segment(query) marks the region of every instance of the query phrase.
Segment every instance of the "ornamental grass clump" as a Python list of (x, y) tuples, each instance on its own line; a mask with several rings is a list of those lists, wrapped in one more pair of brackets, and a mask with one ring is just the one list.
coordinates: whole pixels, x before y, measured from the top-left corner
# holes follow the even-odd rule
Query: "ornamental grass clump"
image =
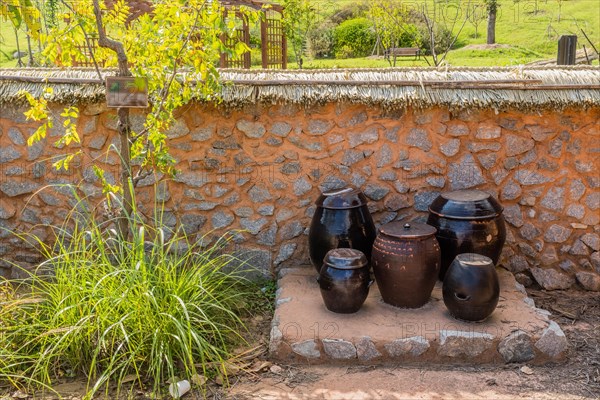
[(86, 376), (88, 396), (115, 384), (120, 387), (123, 382), (137, 381), (140, 386), (150, 384), (156, 393), (163, 391), (169, 379), (199, 375), (208, 376), (225, 373), (223, 366), (231, 348), (243, 341), (239, 331), (244, 329), (239, 314), (243, 311), (245, 291), (249, 286), (233, 266), (234, 258), (223, 250), (230, 240), (226, 236), (202, 250), (202, 239), (193, 243), (181, 230), (169, 232), (138, 220), (130, 221), (130, 239), (118, 238), (115, 231), (107, 228), (111, 223), (98, 223), (92, 218), (71, 218), (68, 224), (56, 231), (58, 239), (52, 247), (37, 241), (46, 260), (15, 289), (15, 283), (0, 282), (0, 384), (8, 382), (17, 387), (51, 387), (60, 376)]

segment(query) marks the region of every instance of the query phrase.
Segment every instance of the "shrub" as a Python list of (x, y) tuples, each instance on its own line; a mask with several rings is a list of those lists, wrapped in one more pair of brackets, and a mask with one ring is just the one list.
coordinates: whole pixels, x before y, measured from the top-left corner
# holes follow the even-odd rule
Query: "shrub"
[(423, 39), (422, 41), (421, 33), (416, 25), (412, 24), (408, 24), (397, 39), (398, 40), (397, 47), (417, 47), (421, 48), (423, 44)]
[[(451, 45), (454, 38), (452, 31), (443, 26), (435, 24), (433, 36), (434, 34), (436, 54), (443, 54)], [(421, 46), (427, 53), (427, 54), (431, 54), (431, 38), (426, 26), (424, 24), (420, 24), (418, 28), (420, 35), (422, 41)], [(457, 47), (459, 43), (455, 43), (453, 47)]]
[[(46, 259), (27, 281), (28, 293), (17, 296), (13, 290), (3, 295), (8, 298), (0, 301), (0, 381), (9, 381), (15, 386), (51, 386), (58, 377), (71, 374), (88, 376), (88, 398), (109, 383), (121, 384), (125, 378), (139, 382), (150, 381), (156, 394), (175, 376), (192, 377), (196, 374), (208, 376), (221, 374), (226, 378), (225, 361), (229, 356), (229, 348), (244, 341), (240, 335), (243, 325), (238, 315), (242, 309), (248, 286), (232, 266), (234, 258), (223, 251), (228, 242), (228, 237), (219, 238), (215, 244), (202, 248), (204, 237), (195, 243), (181, 230), (169, 232), (160, 227), (156, 228), (134, 216), (130, 222), (133, 228), (130, 240), (118, 238), (114, 230), (88, 216), (84, 220), (79, 216), (57, 231), (58, 241), (50, 247), (34, 238), (25, 238), (41, 247)], [(8, 284), (0, 283), (1, 292), (7, 292)]]
[(309, 35), (308, 48), (311, 57), (316, 58), (330, 58), (333, 54), (333, 35), (334, 25), (328, 22), (325, 22), (311, 31)]
[(334, 50), (337, 57), (349, 52), (348, 49), (350, 49), (353, 57), (362, 57), (370, 55), (376, 40), (376, 36), (373, 30), (372, 24), (367, 18), (358, 18), (345, 21), (336, 27), (333, 34), (334, 42)]

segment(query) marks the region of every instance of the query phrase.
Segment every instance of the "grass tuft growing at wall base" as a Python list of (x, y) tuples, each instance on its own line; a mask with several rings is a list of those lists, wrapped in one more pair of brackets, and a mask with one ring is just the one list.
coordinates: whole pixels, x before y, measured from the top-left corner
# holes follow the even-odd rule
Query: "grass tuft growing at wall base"
[(16, 387), (30, 389), (50, 388), (59, 378), (67, 376), (85, 376), (88, 381), (88, 398), (99, 391), (108, 390), (108, 385), (134, 381), (141, 387), (148, 383), (157, 394), (168, 386), (167, 381), (175, 376), (188, 377), (198, 374), (208, 377), (227, 373), (223, 365), (233, 347), (243, 342), (240, 332), (245, 328), (239, 316), (246, 304), (246, 296), (254, 287), (243, 278), (232, 265), (234, 258), (223, 250), (230, 241), (226, 235), (214, 244), (203, 249), (200, 242), (194, 242), (181, 231), (169, 232), (135, 218), (130, 221), (132, 232), (129, 239), (118, 238), (114, 230), (109, 229), (112, 222), (100, 223), (92, 217), (77, 216), (60, 228), (56, 228), (58, 240), (50, 247), (32, 237), (20, 236), (39, 247), (46, 259), (33, 274), (20, 282), (0, 282), (0, 386), (9, 383)]

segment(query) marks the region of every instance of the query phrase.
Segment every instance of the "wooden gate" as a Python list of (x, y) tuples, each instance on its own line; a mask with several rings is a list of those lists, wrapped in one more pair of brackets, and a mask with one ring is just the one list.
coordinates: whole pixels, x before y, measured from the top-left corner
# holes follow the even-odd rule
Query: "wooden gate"
[(269, 10), (266, 13), (265, 21), (261, 21), (261, 34), (262, 56), (262, 67), (266, 69), (269, 68), (281, 68), (285, 69), (287, 66), (287, 45), (282, 20), (282, 12), (278, 13), (280, 15), (273, 15), (277, 13)]
[[(264, 15), (260, 22), (261, 40), (261, 50), (262, 68), (269, 68), (273, 69), (278, 68), (287, 68), (287, 44), (282, 22), (283, 14), (283, 9), (280, 5), (265, 3), (255, 0), (243, 1), (230, 0), (221, 2), (225, 7), (225, 18), (228, 12), (238, 9), (241, 5), (264, 11)], [(236, 43), (243, 42), (250, 48), (250, 29), (247, 18), (240, 11), (235, 11), (235, 18), (241, 23), (234, 36), (230, 37), (223, 36), (222, 40), (227, 47), (234, 47)], [(226, 53), (222, 53), (220, 57), (220, 68), (242, 68), (249, 69), (251, 66), (251, 52), (247, 52), (239, 57), (232, 57)]]
[[(223, 35), (221, 40), (223, 41), (228, 48), (234, 48), (236, 44), (240, 42), (244, 43), (250, 48), (250, 35), (247, 17), (241, 13), (235, 12), (236, 19), (241, 20), (241, 27), (236, 28), (234, 37), (230, 37)], [(221, 53), (220, 58), (220, 68), (242, 68), (249, 69), (251, 66), (251, 52), (246, 52), (237, 57), (232, 57), (225, 53)], [(227, 13), (226, 9), (225, 13)]]

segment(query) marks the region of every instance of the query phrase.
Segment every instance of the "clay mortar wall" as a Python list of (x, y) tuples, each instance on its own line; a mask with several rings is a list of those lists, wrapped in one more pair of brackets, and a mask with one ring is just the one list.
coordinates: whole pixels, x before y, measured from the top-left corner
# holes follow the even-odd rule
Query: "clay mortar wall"
[[(452, 112), (444, 108), (386, 110), (365, 105), (330, 103), (319, 106), (305, 107), (289, 104), (247, 106), (236, 110), (198, 104), (186, 105), (168, 136), (180, 173), (174, 178), (162, 177), (157, 185), (151, 177), (141, 182), (137, 195), (142, 211), (151, 217), (156, 203), (164, 207), (163, 223), (171, 228), (181, 224), (189, 234), (212, 232), (213, 236), (232, 229), (247, 230), (237, 238), (236, 253), (247, 258), (266, 275), (286, 266), (308, 263), (307, 235), (315, 200), (320, 192), (352, 184), (362, 189), (370, 200), (369, 207), (376, 223), (426, 218), (428, 204), (442, 191), (475, 187), (490, 192), (502, 202), (509, 234), (501, 262), (526, 286), (535, 281), (547, 289), (564, 289), (580, 285), (591, 290), (600, 290), (600, 108), (555, 110), (533, 112), (481, 110)], [(103, 197), (91, 167), (95, 158), (106, 170), (109, 178), (118, 176), (118, 157), (109, 147), (117, 144), (116, 114), (100, 104), (80, 105), (82, 112), (79, 122), (84, 157), (67, 172), (56, 172), (51, 165), (51, 158), (66, 151), (53, 145), (60, 132), (56, 127), (43, 142), (28, 149), (25, 141), (38, 125), (25, 120), (23, 107), (4, 105), (0, 117), (0, 274), (18, 276), (18, 269), (9, 267), (12, 262), (30, 269), (38, 260), (35, 249), (23, 244), (8, 231), (33, 232), (46, 242), (52, 240), (48, 225), (60, 225), (76, 202), (68, 187), (51, 185), (77, 184), (80, 195), (88, 197), (88, 204), (100, 212)], [(143, 116), (133, 112), (133, 126), (140, 128)], [(60, 114), (60, 105), (53, 105), (54, 115)], [(59, 117), (54, 127), (62, 126)]]

